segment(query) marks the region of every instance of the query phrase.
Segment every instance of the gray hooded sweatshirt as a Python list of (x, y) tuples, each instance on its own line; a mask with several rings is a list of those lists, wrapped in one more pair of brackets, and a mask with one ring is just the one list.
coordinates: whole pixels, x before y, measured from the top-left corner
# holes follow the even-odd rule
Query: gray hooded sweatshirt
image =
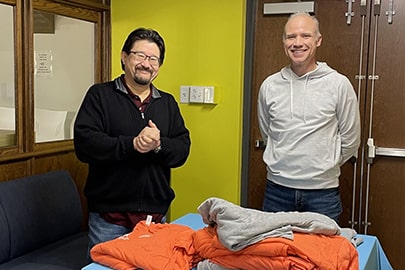
[(263, 156), (264, 161), (267, 167), (267, 179), (283, 186), (300, 189), (316, 189), (333, 188), (339, 185), (340, 166), (353, 156), (357, 157), (357, 152), (360, 142), (360, 121), (357, 97), (349, 80), (343, 75), (329, 67), (326, 63), (318, 62), (316, 69), (300, 77), (295, 74), (288, 65), (279, 72), (267, 77), (263, 82), (260, 88), (258, 102), (258, 118), (260, 130), (266, 146)]

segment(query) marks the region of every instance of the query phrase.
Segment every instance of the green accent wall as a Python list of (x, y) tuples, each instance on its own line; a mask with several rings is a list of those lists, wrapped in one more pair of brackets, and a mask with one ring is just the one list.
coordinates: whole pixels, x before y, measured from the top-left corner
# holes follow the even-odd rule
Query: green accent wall
[(112, 29), (112, 73), (114, 78), (121, 74), (120, 54), (123, 43), (129, 33), (139, 27), (153, 28), (161, 34), (166, 44), (166, 52), (165, 61), (154, 84), (159, 88), (174, 95), (177, 101), (180, 102), (180, 85), (206, 85), (215, 86), (217, 105), (185, 104), (178, 104), (191, 134), (191, 153), (185, 165), (172, 170), (172, 186), (176, 193), (176, 197), (170, 209), (170, 220), (175, 219), (189, 212), (197, 212), (197, 207), (208, 197), (218, 197), (239, 204), (240, 200), (242, 144), (243, 75), (245, 18), (246, 0), (206, 0), (202, 1), (186, 0), (150, 0), (146, 1), (124, 0), (111, 0)]

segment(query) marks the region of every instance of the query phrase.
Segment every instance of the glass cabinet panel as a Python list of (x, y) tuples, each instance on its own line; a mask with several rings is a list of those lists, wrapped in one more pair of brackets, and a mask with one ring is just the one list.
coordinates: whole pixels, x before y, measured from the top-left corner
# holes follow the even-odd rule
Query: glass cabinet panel
[(0, 74), (0, 148), (10, 146), (16, 145), (16, 135), (15, 90), (15, 60), (14, 29), (13, 6), (2, 4), (0, 4), (0, 37), (1, 35), (0, 44), (0, 61), (1, 65)]
[(60, 15), (34, 10), (34, 65), (35, 127), (35, 143), (73, 139), (73, 127), (74, 119), (83, 97), (89, 87), (94, 83), (95, 53), (95, 24), (90, 22)]

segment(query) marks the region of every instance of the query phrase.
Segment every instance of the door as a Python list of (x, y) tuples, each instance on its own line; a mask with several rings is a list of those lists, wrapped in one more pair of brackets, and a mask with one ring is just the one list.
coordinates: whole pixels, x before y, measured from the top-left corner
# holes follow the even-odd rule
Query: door
[[(405, 263), (401, 258), (401, 253), (405, 248), (405, 209), (404, 205), (405, 185), (405, 125), (402, 120), (405, 116), (405, 52), (400, 49), (405, 47), (405, 29), (399, 27), (405, 24), (405, 1), (374, 1), (316, 0), (315, 5), (315, 14), (320, 22), (320, 30), (323, 36), (323, 42), (317, 53), (318, 61), (325, 61), (332, 67), (347, 76), (352, 83), (358, 96), (362, 123), (362, 140), (357, 162), (348, 162), (342, 168), (340, 184), (343, 206), (344, 210), (341, 217), (340, 226), (355, 228), (356, 232), (377, 235), (394, 269), (405, 269)], [(267, 76), (278, 71), (288, 63), (282, 47), (282, 38), (283, 27), (290, 14), (264, 15), (264, 3), (286, 2), (288, 1), (257, 0), (254, 27), (254, 39), (252, 67), (250, 136), (247, 203), (249, 207), (260, 209), (263, 199), (266, 175), (265, 165), (262, 160), (263, 150), (260, 143), (261, 137), (257, 121), (257, 96), (260, 85)]]

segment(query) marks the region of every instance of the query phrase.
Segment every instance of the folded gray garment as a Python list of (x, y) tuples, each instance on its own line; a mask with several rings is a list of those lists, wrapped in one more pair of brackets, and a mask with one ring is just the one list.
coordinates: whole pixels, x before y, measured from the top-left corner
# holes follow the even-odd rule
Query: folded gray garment
[(363, 239), (362, 238), (358, 238), (356, 237), (357, 233), (354, 229), (348, 228), (341, 228), (340, 236), (341, 234), (341, 236), (346, 238), (347, 239), (356, 247), (362, 243), (363, 243)]
[(219, 198), (212, 197), (207, 199), (198, 207), (198, 211), (201, 215), (204, 223), (209, 225), (216, 224), (217, 235), (222, 244), (230, 250), (235, 251), (241, 250), (247, 246), (269, 237), (278, 237), (293, 238), (293, 232), (311, 233), (329, 235), (340, 235), (340, 228), (334, 220), (322, 214), (311, 212), (266, 212), (254, 209), (244, 208)]
[(207, 259), (204, 260), (199, 262), (197, 266), (197, 270), (231, 270), (233, 269), (226, 268), (212, 262)]

